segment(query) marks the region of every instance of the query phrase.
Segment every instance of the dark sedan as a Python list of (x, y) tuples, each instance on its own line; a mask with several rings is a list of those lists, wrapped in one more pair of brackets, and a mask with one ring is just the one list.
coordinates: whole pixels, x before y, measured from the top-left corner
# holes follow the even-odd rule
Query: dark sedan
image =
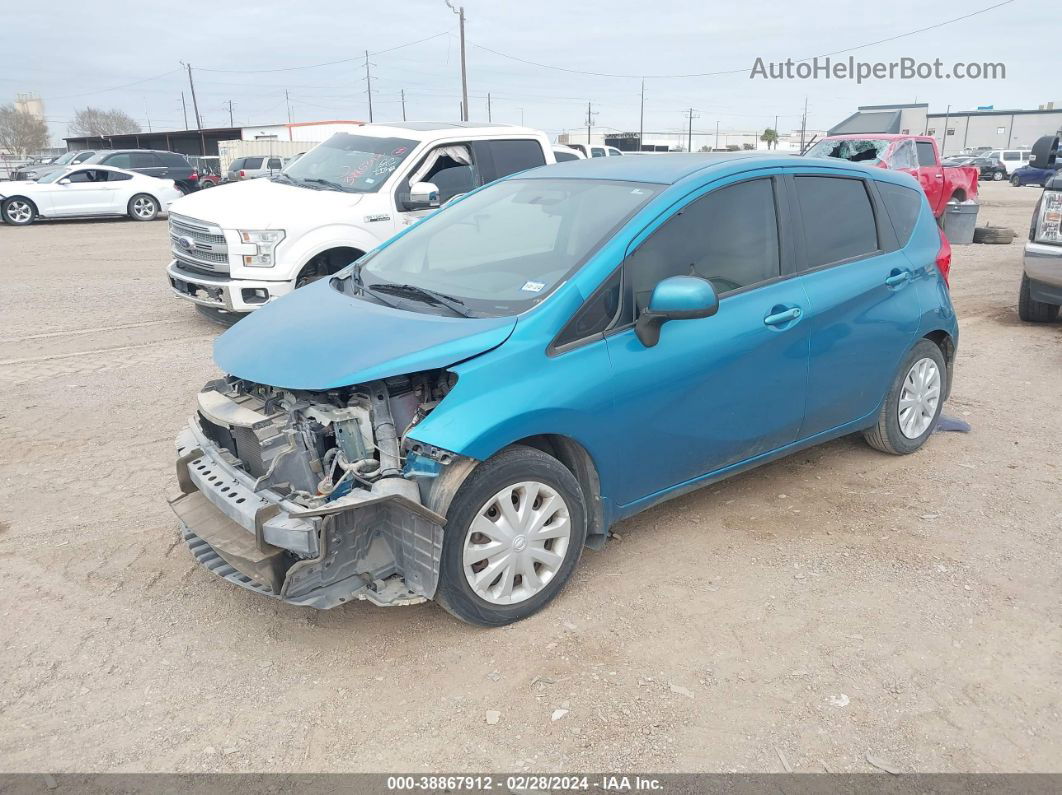
[(1011, 185), (1017, 187), (1029, 185), (1041, 187), (1045, 187), (1047, 182), (1057, 173), (1057, 168), (1051, 168), (1047, 169), (1039, 168), (1031, 166), (1024, 166), (1015, 170), (1010, 179)]

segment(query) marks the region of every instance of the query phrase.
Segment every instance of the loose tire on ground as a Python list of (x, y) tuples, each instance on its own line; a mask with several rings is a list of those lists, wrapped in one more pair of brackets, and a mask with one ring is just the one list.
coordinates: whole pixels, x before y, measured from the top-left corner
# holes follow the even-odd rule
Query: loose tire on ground
[[(922, 339), (915, 345), (901, 364), (882, 406), (876, 425), (863, 432), (867, 443), (878, 450), (895, 455), (903, 455), (913, 453), (921, 447), (933, 432), (938, 422), (943, 405), (943, 397), (948, 375), (944, 357), (939, 347), (930, 340)], [(912, 438), (906, 435), (901, 428), (900, 410), (901, 395), (905, 394), (905, 385), (916, 364), (920, 364), (927, 359), (936, 367), (939, 378), (935, 407), (923, 430)]]
[(985, 226), (987, 227), (976, 227), (974, 233), (974, 243), (987, 244), (1010, 244), (1016, 235), (1012, 229), (1001, 227)]
[(0, 214), (5, 222), (11, 225), (22, 226), (31, 224), (37, 217), (37, 209), (33, 202), (27, 198), (19, 196), (6, 198), (0, 206)]
[[(513, 446), (478, 465), (459, 489), (447, 511), (439, 584), (435, 598), (449, 613), (466, 622), (482, 626), (502, 626), (525, 618), (540, 610), (558, 594), (569, 578), (580, 557), (586, 535), (585, 500), (578, 482), (572, 472), (550, 455), (531, 447)], [(551, 496), (538, 503), (538, 514), (545, 523), (536, 531), (532, 521), (526, 534), (518, 532), (508, 546), (499, 546), (495, 555), (511, 551), (513, 561), (519, 561), (518, 552), (527, 561), (528, 555), (522, 552), (533, 542), (548, 544), (545, 551), (557, 550), (549, 577), (545, 578), (545, 563), (533, 562), (530, 576), (516, 573), (521, 581), (510, 589), (515, 597), (518, 587), (530, 595), (514, 603), (505, 604), (489, 601), (476, 592), (476, 587), (486, 590), (493, 581), (503, 587), (510, 567), (496, 568), (500, 578), (475, 577), (491, 566), (481, 549), (490, 549), (495, 537), (504, 537), (492, 525), (486, 535), (479, 531), (490, 518), (492, 509), (501, 526), (519, 526), (497, 512), (496, 497), (511, 487), (523, 488), (523, 497), (543, 492)], [(519, 505), (520, 495), (512, 495), (513, 512), (530, 517), (525, 508), (537, 504), (529, 498), (524, 505)], [(551, 532), (559, 534), (568, 532), (563, 544), (554, 544), (554, 539), (537, 540)], [(511, 564), (523, 572), (525, 564)], [(470, 578), (478, 582), (475, 588)]]
[(143, 193), (134, 195), (130, 200), (127, 206), (127, 213), (133, 220), (140, 221), (153, 221), (158, 216), (160, 209), (158, 201), (152, 196)]
[(1018, 311), (1019, 318), (1023, 321), (1043, 323), (1055, 321), (1058, 317), (1060, 309), (1058, 305), (1037, 301), (1031, 297), (1031, 285), (1028, 276), (1023, 273), (1019, 294)]

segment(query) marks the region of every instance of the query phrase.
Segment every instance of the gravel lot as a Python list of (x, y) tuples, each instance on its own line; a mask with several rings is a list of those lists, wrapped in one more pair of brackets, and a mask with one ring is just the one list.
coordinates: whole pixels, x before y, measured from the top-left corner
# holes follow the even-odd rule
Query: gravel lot
[(1062, 771), (1062, 493), (1058, 452), (1062, 433), (1062, 325), (1026, 326), (1015, 317), (1022, 242), (1038, 189), (985, 184), (981, 219), (1018, 230), (1014, 244), (957, 247), (951, 281), (962, 330), (955, 390), (945, 412), (971, 422), (971, 434), (942, 433), (914, 457), (894, 458), (874, 452), (857, 437), (842, 439), (660, 506), (614, 528), (620, 537), (599, 552), (586, 552), (570, 586), (545, 613), (500, 631), (466, 627), (432, 604), (383, 610), (361, 602), (322, 613), (281, 605), (227, 584), (193, 564), (165, 498), (175, 492), (173, 438), (192, 410), (196, 390), (217, 373), (209, 354), (218, 329), (169, 295), (163, 272), (167, 247), (165, 222), (56, 222), (0, 230), (0, 611), (0, 771), (109, 771), (629, 770), (708, 771), (871, 771), (867, 755), (907, 771)]

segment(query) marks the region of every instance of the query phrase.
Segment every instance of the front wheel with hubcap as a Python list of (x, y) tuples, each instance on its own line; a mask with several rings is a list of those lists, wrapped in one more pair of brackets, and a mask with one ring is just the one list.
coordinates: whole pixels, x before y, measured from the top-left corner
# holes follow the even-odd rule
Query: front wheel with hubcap
[(572, 472), (550, 455), (532, 447), (513, 446), (477, 466), (456, 494), (447, 513), (439, 583), (436, 598), (448, 612), (467, 622), (484, 626), (501, 626), (523, 619), (544, 607), (564, 586), (579, 559), (586, 534), (584, 495)]
[(1019, 177), (1015, 175), (1011, 177), (1010, 182), (1012, 186), (1017, 187), (1021, 187), (1021, 182)]
[(12, 197), (4, 201), (1, 207), (3, 220), (7, 223), (13, 225), (27, 225), (31, 223), (35, 220), (37, 213), (36, 208), (30, 200), (22, 197)]
[(947, 366), (940, 348), (930, 340), (923, 339), (918, 342), (904, 360), (884, 401), (875, 426), (865, 431), (865, 438), (871, 446), (884, 452), (899, 455), (912, 453), (922, 446), (936, 427), (943, 405), (947, 374)]
[(1004, 178), (1004, 174), (998, 171), (993, 173), (992, 179), (995, 181), (1002, 181)]
[(128, 214), (133, 220), (142, 221), (150, 221), (156, 218), (160, 209), (158, 202), (155, 198), (147, 194), (138, 194), (131, 198), (128, 207)]

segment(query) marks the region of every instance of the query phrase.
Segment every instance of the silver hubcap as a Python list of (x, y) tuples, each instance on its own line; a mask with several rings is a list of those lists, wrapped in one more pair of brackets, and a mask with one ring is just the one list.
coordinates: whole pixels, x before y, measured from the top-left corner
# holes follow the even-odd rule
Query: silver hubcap
[(529, 481), (511, 485), (500, 490), (483, 505), (470, 525), (463, 547), (463, 569), (468, 584), (479, 597), (493, 604), (509, 605), (523, 602), (541, 591), (557, 574), (565, 558), (571, 535), (571, 524), (568, 506), (557, 491), (542, 483)]
[(13, 201), (8, 204), (7, 213), (10, 220), (17, 223), (23, 223), (29, 221), (32, 216), (32, 210), (28, 203), (20, 201)]
[(898, 406), (898, 418), (901, 431), (906, 438), (915, 439), (925, 433), (936, 414), (941, 394), (941, 373), (935, 361), (928, 357), (916, 361), (910, 369), (903, 383)]
[(143, 218), (151, 217), (154, 212), (154, 205), (153, 201), (147, 198), (142, 197), (135, 200), (133, 206), (135, 214)]

